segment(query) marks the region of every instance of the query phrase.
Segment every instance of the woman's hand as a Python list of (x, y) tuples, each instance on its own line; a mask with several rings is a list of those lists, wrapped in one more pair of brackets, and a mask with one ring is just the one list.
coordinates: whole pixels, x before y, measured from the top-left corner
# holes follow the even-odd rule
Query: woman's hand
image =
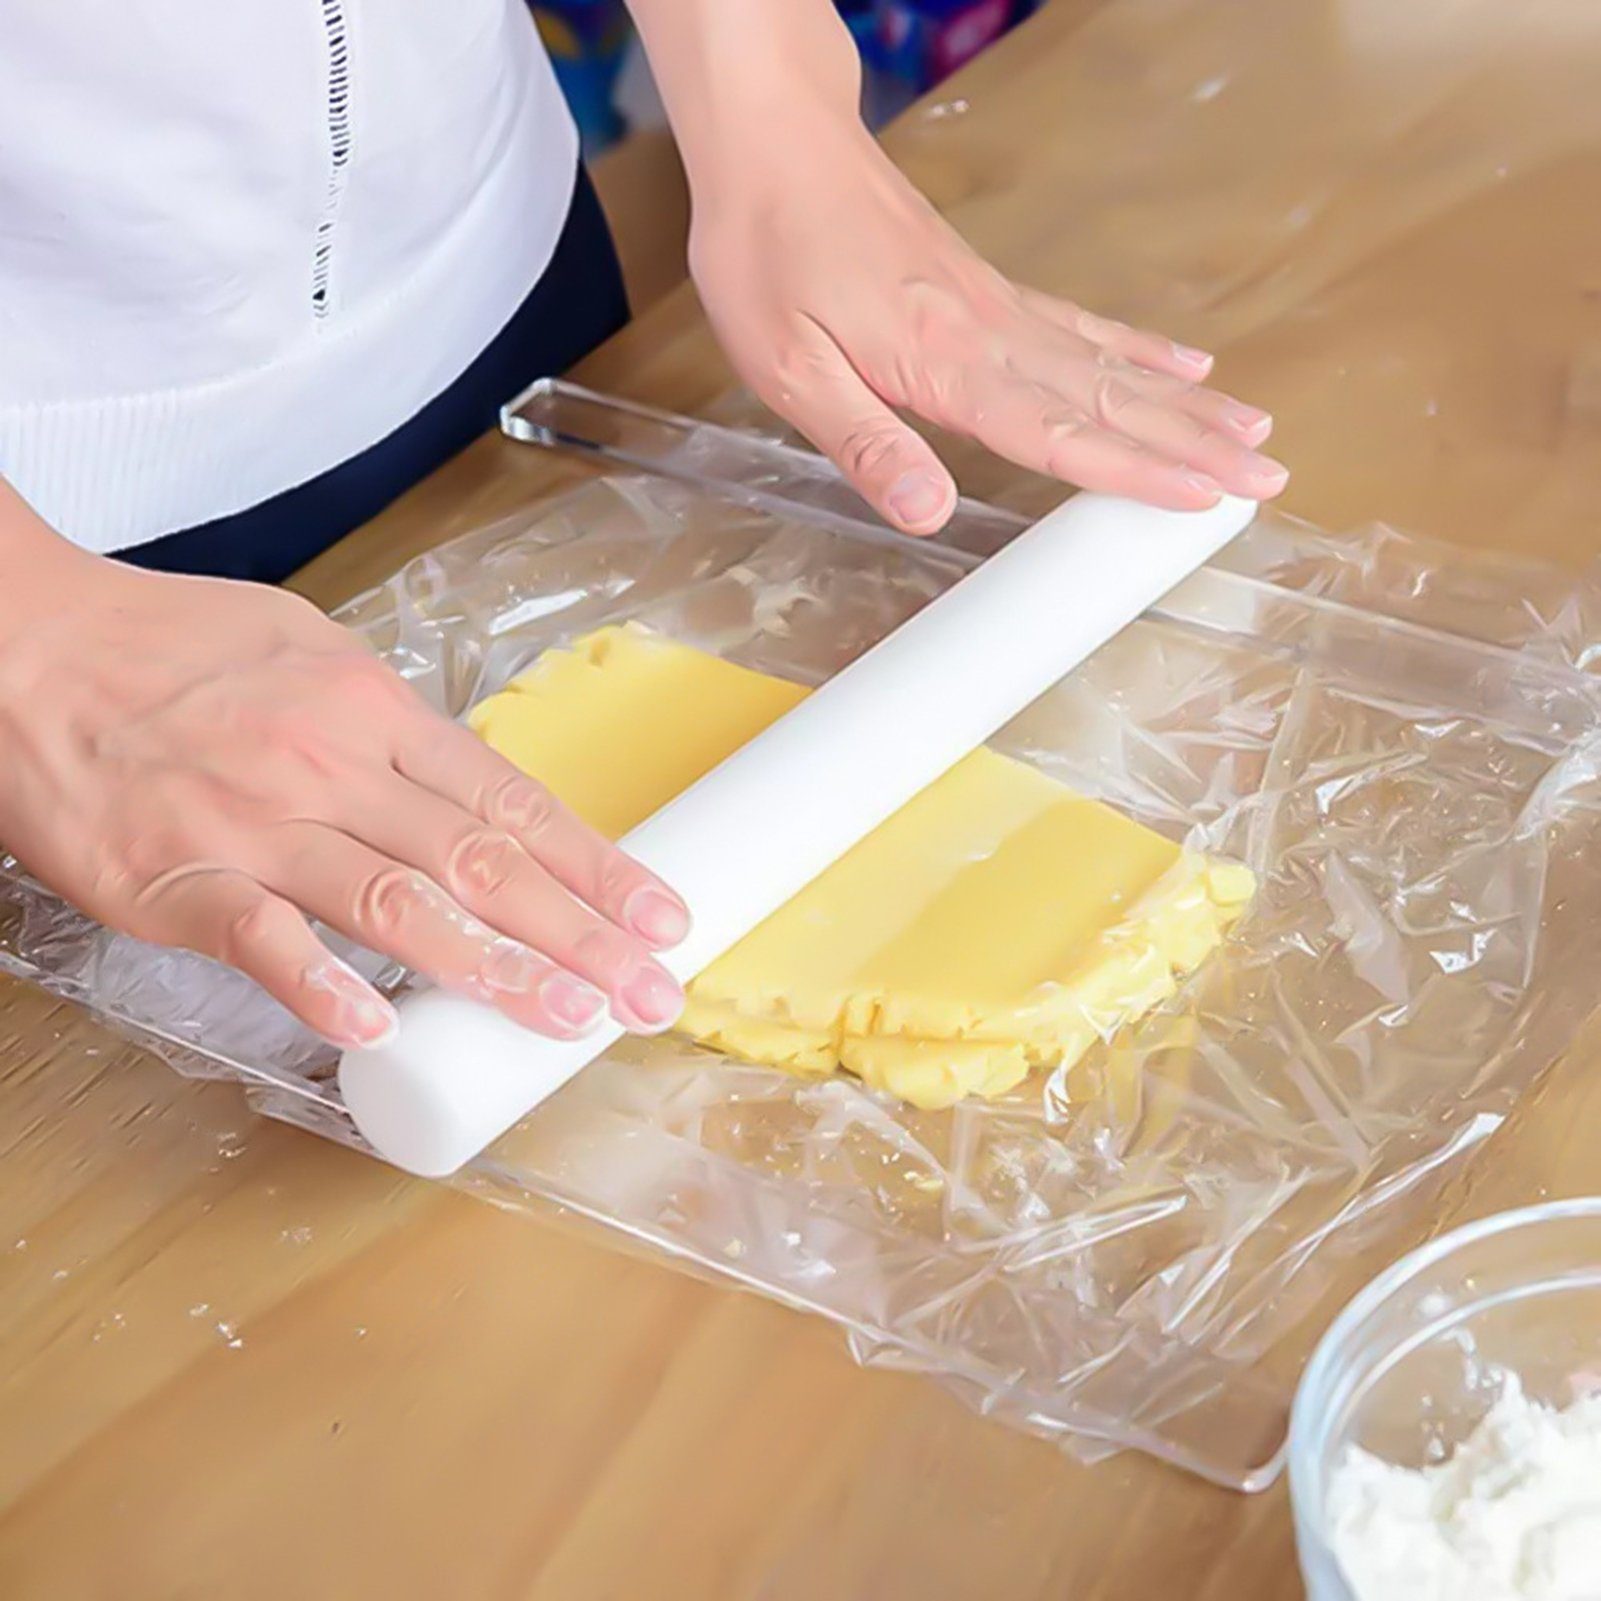
[(1202, 386), (1212, 358), (1012, 283), (973, 252), (881, 152), (858, 119), (859, 64), (853, 43), (826, 0), (773, 0), (755, 9), (733, 0), (631, 0), (683, 150), (692, 193), (691, 269), (710, 319), (738, 371), (762, 399), (829, 455), (884, 518), (909, 533), (930, 533), (942, 525), (955, 506), (956, 486), (931, 447), (896, 415), (900, 409), (966, 436), (1030, 470), (1177, 510), (1206, 508), (1224, 491), (1261, 500), (1282, 490), (1288, 471), (1256, 450), (1272, 429), (1269, 415)]
[(667, 1026), (681, 1007), (680, 987), (650, 953), (683, 937), (689, 921), (679, 898), (462, 728), (437, 715), (406, 684), (312, 606), (287, 592), (227, 581), (150, 575), (72, 550), (50, 535), (47, 556), (6, 571), (0, 601), (0, 840), (43, 882), (106, 925), (156, 942), (206, 953), (244, 971), (320, 1034), (341, 1046), (378, 1044), (396, 1027), (392, 1007), (320, 942), (307, 916), (444, 984), (493, 1004), (523, 1025), (560, 1039), (585, 1033), (608, 1007), (625, 1027), (649, 1033)]
[(951, 515), (957, 488), (931, 446), (895, 414), (899, 408), (977, 441), (1021, 466), (1084, 486), (1180, 510), (1212, 506), (1222, 491), (1264, 500), (1284, 488), (1287, 470), (1257, 450), (1272, 428), (1269, 415), (1201, 385), (1211, 357), (1013, 284), (969, 249), (854, 121), (819, 125), (799, 159), (776, 153), (757, 139), (747, 160), (731, 161), (696, 213), (690, 248), (694, 276), (711, 321), (737, 369), (762, 400), (832, 457), (864, 497), (893, 524), (910, 533), (932, 533)]

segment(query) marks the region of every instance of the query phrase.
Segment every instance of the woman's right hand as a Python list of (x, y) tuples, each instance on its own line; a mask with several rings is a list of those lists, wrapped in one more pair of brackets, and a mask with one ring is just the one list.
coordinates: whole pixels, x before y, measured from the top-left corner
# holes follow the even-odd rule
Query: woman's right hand
[[(634, 1032), (659, 1032), (678, 1016), (683, 992), (652, 953), (683, 938), (689, 918), (678, 896), (461, 727), (438, 715), (402, 680), (310, 604), (285, 591), (230, 581), (151, 574), (81, 552), (53, 536), (8, 542), (0, 525), (0, 841), (41, 881), (107, 926), (157, 943), (197, 950), (242, 970), (322, 1036), (341, 1046), (380, 1044), (397, 1027), (393, 1007), (317, 938), (308, 917), (445, 985), (494, 1005), (521, 1024), (557, 1039), (585, 1034), (607, 1010)], [(0, 518), (13, 527), (18, 503), (0, 484)]]

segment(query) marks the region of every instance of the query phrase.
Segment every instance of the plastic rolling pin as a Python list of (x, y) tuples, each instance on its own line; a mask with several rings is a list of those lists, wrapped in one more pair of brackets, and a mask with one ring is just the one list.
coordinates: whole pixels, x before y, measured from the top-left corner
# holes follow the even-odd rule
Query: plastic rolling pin
[[(1077, 495), (1014, 539), (620, 841), (620, 846), (675, 887), (690, 908), (694, 925), (684, 943), (659, 958), (685, 984), (862, 838), (1245, 530), (1256, 503), (1230, 496), (1204, 512), (1173, 512), (1088, 493)], [(399, 1035), (383, 1048), (346, 1051), (338, 1071), (343, 1100), (361, 1133), (380, 1155), (415, 1174), (440, 1177), (458, 1169), (616, 1042), (624, 1031), (610, 1022), (578, 1041), (555, 1041), (533, 1033), (480, 1002), (431, 988), (401, 1000)], [(849, 771), (850, 783), (818, 783), (818, 774)]]

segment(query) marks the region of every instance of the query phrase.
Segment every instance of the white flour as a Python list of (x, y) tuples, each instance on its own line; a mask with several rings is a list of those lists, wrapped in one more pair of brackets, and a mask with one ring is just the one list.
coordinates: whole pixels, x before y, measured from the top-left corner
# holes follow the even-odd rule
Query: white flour
[(1445, 1463), (1416, 1470), (1395, 1466), (1353, 1447), (1336, 1466), (1330, 1483), (1329, 1520), (1333, 1547), (1360, 1601), (1601, 1601), (1601, 1394), (1589, 1395), (1561, 1412), (1526, 1398), (1516, 1380), (1509, 1380), (1506, 1391), (1472, 1434)]

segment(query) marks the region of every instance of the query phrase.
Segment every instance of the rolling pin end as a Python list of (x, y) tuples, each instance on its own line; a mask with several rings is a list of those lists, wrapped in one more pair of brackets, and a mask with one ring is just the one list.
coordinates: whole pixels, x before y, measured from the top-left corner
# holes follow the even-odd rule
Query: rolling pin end
[(342, 1101), (360, 1133), (381, 1157), (418, 1177), (441, 1178), (454, 1173), (555, 1091), (621, 1033), (603, 1031), (579, 1041), (558, 1042), (533, 1033), (488, 1006), (442, 990), (430, 989), (407, 996), (399, 1005), (400, 1028), (390, 1041), (372, 1048), (345, 1050), (337, 1072)]

